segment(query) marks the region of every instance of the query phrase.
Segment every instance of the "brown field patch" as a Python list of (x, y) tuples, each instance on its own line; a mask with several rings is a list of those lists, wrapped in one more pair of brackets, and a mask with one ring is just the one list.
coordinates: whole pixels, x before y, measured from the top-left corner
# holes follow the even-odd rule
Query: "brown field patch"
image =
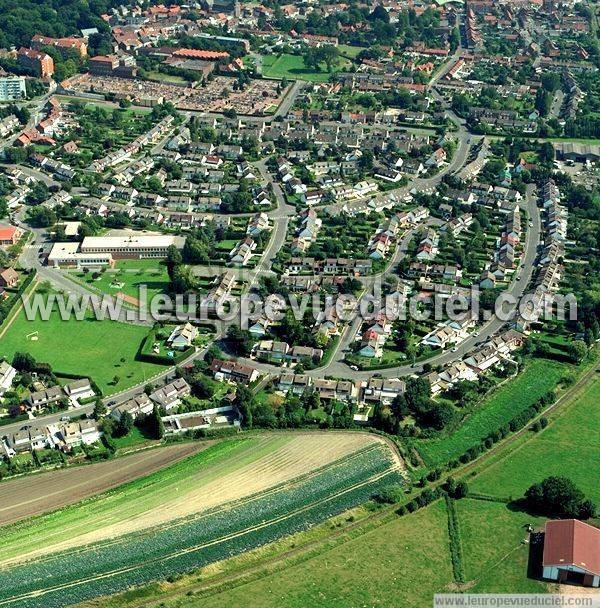
[(0, 526), (61, 508), (80, 501), (138, 478), (170, 465), (208, 446), (210, 444), (186, 443), (161, 448), (145, 450), (134, 454), (103, 462), (63, 469), (26, 476), (0, 483)]
[[(111, 513), (107, 521), (96, 520), (81, 533), (66, 537), (62, 535), (47, 537), (45, 547), (20, 555), (18, 559), (0, 560), (3, 565), (81, 546), (107, 541), (134, 532), (168, 524), (176, 520), (222, 506), (227, 509), (231, 503), (281, 486), (288, 483), (293, 485), (296, 479), (366, 447), (377, 445), (388, 445), (382, 438), (364, 433), (325, 433), (307, 432), (290, 434), (272, 433), (261, 434), (254, 448), (243, 454), (238, 454), (233, 458), (226, 458), (199, 468), (197, 472), (181, 480), (181, 485), (165, 495), (158, 505), (143, 511), (126, 508)], [(394, 455), (392, 459), (394, 468), (401, 467), (403, 462)]]

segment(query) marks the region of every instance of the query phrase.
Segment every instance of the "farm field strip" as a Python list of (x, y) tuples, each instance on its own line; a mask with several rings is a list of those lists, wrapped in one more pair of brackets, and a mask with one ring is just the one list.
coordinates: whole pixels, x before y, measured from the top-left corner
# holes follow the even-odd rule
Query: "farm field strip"
[(559, 380), (568, 370), (569, 366), (545, 360), (537, 359), (530, 362), (521, 374), (496, 390), (472, 411), (458, 429), (448, 436), (435, 439), (415, 441), (415, 446), (427, 465), (434, 466), (460, 456), (467, 450), (476, 445), (497, 429), (507, 424), (515, 416), (528, 408), (543, 395), (554, 388)]
[(118, 591), (129, 586), (165, 577), (165, 562), (169, 562), (168, 573), (182, 572), (247, 550), (309, 526), (349, 508), (368, 498), (377, 487), (401, 479), (387, 447), (379, 446), (361, 452), (360, 458), (343, 459), (322, 470), (320, 474), (299, 484), (294, 488), (257, 496), (253, 503), (234, 505), (220, 512), (207, 514), (192, 521), (178, 522), (177, 527), (162, 528), (124, 537), (117, 546), (89, 547), (71, 554), (61, 554), (15, 567), (0, 573), (0, 605), (21, 606), (40, 605), (29, 602), (44, 595), (44, 605), (48, 607), (64, 605), (64, 596), (59, 592), (76, 587), (77, 592), (69, 591), (69, 598), (75, 602)]
[[(559, 417), (546, 428), (532, 436), (492, 464), (483, 472), (475, 478), (471, 485), (474, 491), (501, 497), (520, 496), (532, 483), (541, 481), (545, 477), (551, 475), (565, 475), (571, 478), (585, 494), (589, 496), (596, 502), (600, 500), (600, 487), (589, 471), (600, 469), (600, 436), (597, 430), (600, 424), (600, 410), (597, 405), (600, 400), (600, 379), (595, 371), (596, 376), (583, 394), (578, 395), (566, 410), (562, 411)], [(531, 471), (528, 465), (532, 461), (536, 463), (535, 472)], [(581, 467), (582, 461), (587, 466)]]
[[(281, 492), (293, 490), (324, 472), (330, 471), (337, 466), (348, 466), (365, 455), (381, 449), (381, 445), (373, 444), (303, 475), (289, 479), (277, 485), (256, 493), (228, 502), (223, 499), (217, 501), (219, 506), (188, 514), (178, 519), (168, 517), (161, 521), (162, 530), (179, 528), (191, 522), (207, 518), (219, 513), (227, 513), (234, 507), (241, 507), (252, 503), (258, 499), (264, 499)], [(84, 551), (91, 546), (97, 549), (126, 543), (128, 538), (136, 534), (152, 534), (153, 528), (146, 524), (137, 528), (131, 526), (125, 534), (103, 534), (100, 540), (96, 541), (81, 537), (75, 542), (68, 542), (64, 548), (59, 545), (53, 545), (52, 553), (73, 554)], [(28, 559), (33, 558), (41, 560), (52, 559), (52, 555), (48, 555), (48, 549), (43, 552), (33, 552), (27, 555)], [(21, 556), (17, 560), (0, 560), (0, 570), (13, 562), (23, 561)], [(130, 524), (137, 519), (133, 517), (127, 519), (126, 523)], [(398, 469), (397, 465), (393, 464), (392, 469)], [(168, 514), (168, 509), (164, 508)]]
[[(322, 434), (264, 435), (256, 438), (224, 442), (206, 450), (188, 463), (181, 463), (171, 476), (168, 471), (149, 480), (140, 480), (137, 486), (74, 507), (71, 517), (57, 516), (48, 530), (45, 521), (33, 522), (31, 526), (17, 528), (11, 536), (0, 540), (0, 565), (26, 553), (32, 557), (44, 553), (66, 550), (75, 546), (96, 543), (193, 515), (200, 511), (207, 511), (223, 503), (228, 503), (253, 495), (317, 470), (321, 466), (370, 445), (379, 444), (373, 437), (355, 434), (343, 434), (326, 437)], [(263, 470), (265, 461), (272, 468), (268, 471)], [(68, 524), (69, 534), (65, 539), (64, 530)], [(154, 491), (160, 483), (160, 492)], [(279, 470), (271, 470), (279, 465)]]
[[(56, 512), (49, 513), (29, 521), (20, 522), (0, 529), (0, 551), (1, 559), (9, 558), (24, 551), (29, 547), (34, 548), (40, 543), (49, 546), (55, 538), (64, 539), (64, 527), (68, 526), (71, 535), (76, 536), (93, 524), (103, 521), (109, 522), (118, 521), (122, 511), (132, 515), (153, 507), (165, 498), (159, 495), (152, 496), (155, 492), (156, 486), (160, 485), (167, 496), (175, 484), (181, 483), (182, 478), (194, 473), (194, 467), (208, 464), (226, 455), (241, 455), (255, 448), (259, 451), (266, 438), (262, 440), (247, 440), (223, 442), (161, 470), (95, 497)], [(230, 461), (215, 464), (215, 469), (220, 470), (225, 465), (231, 466)]]
[(147, 450), (108, 461), (44, 472), (34, 477), (28, 476), (5, 481), (0, 484), (0, 525), (12, 524), (20, 519), (36, 516), (80, 501), (110, 490), (118, 486), (150, 474), (206, 448), (208, 445), (186, 443), (157, 449)]

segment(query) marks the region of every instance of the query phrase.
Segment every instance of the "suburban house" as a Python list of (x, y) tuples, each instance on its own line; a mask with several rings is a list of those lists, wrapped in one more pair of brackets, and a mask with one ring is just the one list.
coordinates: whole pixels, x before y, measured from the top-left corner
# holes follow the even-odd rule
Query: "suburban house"
[(404, 393), (405, 389), (405, 382), (398, 379), (385, 379), (371, 377), (365, 385), (363, 382), (363, 400), (367, 403), (372, 403), (370, 402), (389, 404), (400, 394)]
[(134, 419), (140, 415), (152, 412), (154, 405), (150, 399), (144, 392), (139, 395), (137, 395), (125, 402), (118, 405), (111, 413), (112, 417), (118, 420), (124, 412), (128, 412)]
[(74, 446), (84, 444), (89, 445), (97, 441), (100, 437), (101, 433), (98, 429), (94, 420), (83, 420), (76, 422), (72, 422), (61, 426), (59, 433), (65, 448), (69, 450)]
[(167, 345), (172, 348), (179, 350), (184, 350), (191, 347), (198, 334), (198, 328), (188, 322), (184, 325), (180, 325), (174, 328), (167, 340)]
[(281, 363), (286, 362), (296, 363), (308, 359), (312, 361), (318, 361), (323, 357), (323, 350), (310, 347), (298, 346), (290, 347), (288, 343), (284, 342), (269, 340), (262, 340), (253, 348), (253, 353), (256, 358), (271, 362)]
[(314, 384), (314, 388), (322, 400), (342, 400), (346, 401), (356, 399), (358, 392), (356, 385), (349, 381), (321, 379), (317, 379)]
[(63, 390), (60, 386), (56, 386), (43, 390), (32, 392), (27, 399), (29, 405), (29, 409), (34, 412), (39, 411), (45, 407), (60, 400), (65, 397)]
[(229, 255), (229, 261), (234, 264), (245, 265), (247, 264), (251, 257), (253, 252), (257, 245), (255, 241), (250, 237), (247, 237), (239, 242), (231, 251)]
[(4, 269), (0, 269), (0, 287), (14, 288), (18, 284), (19, 276), (17, 272), (12, 268), (8, 268)]
[(312, 386), (312, 378), (304, 374), (298, 374), (284, 373), (279, 377), (276, 389), (287, 394), (290, 390), (293, 394), (301, 395)]
[(7, 361), (0, 361), (0, 397), (10, 389), (17, 372)]
[(14, 245), (18, 240), (21, 234), (20, 230), (13, 226), (0, 226), (0, 246), (7, 246)]
[(382, 357), (382, 347), (386, 337), (374, 330), (367, 329), (363, 334), (358, 355), (368, 358)]
[(182, 397), (189, 396), (191, 393), (191, 389), (187, 382), (182, 378), (178, 378), (172, 382), (156, 390), (149, 395), (150, 399), (160, 407), (162, 407), (166, 410), (172, 409), (180, 404)]
[(267, 213), (261, 212), (253, 216), (249, 222), (246, 232), (249, 236), (254, 237), (258, 236), (262, 232), (269, 229), (269, 219)]
[(42, 449), (46, 447), (48, 443), (48, 435), (46, 427), (31, 427), (31, 428), (18, 431), (7, 437), (8, 444), (14, 453), (19, 453), (29, 451), (36, 449)]
[(219, 381), (224, 381), (224, 380), (246, 384), (252, 383), (259, 377), (259, 373), (256, 368), (233, 361), (226, 361), (214, 359), (210, 367), (215, 379)]
[(570, 583), (590, 587), (600, 587), (600, 529), (575, 519), (549, 520), (545, 525), (544, 543), (542, 563), (543, 571), (543, 578), (563, 583)]
[(64, 390), (72, 405), (76, 407), (80, 405), (80, 400), (94, 396), (95, 394), (89, 379), (85, 378), (68, 383), (64, 386)]

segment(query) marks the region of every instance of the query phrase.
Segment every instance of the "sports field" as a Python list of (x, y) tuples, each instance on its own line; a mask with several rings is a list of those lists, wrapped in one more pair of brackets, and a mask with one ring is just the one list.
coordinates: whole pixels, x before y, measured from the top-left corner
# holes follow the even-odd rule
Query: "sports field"
[(95, 279), (92, 277), (93, 273), (85, 273), (81, 271), (69, 271), (72, 278), (96, 291), (110, 295), (122, 294), (139, 301), (140, 291), (140, 286), (146, 286), (148, 302), (153, 296), (165, 292), (168, 286), (169, 280), (166, 268), (159, 260), (121, 260), (116, 262), (115, 269), (108, 269)]
[(478, 444), (490, 434), (509, 422), (512, 418), (532, 405), (543, 395), (554, 388), (561, 377), (567, 373), (568, 366), (544, 359), (532, 359), (517, 377), (507, 382), (481, 403), (456, 431), (444, 438), (419, 441), (416, 444), (419, 452), (428, 466), (435, 466), (459, 457), (470, 448)]
[(22, 310), (0, 340), (0, 356), (10, 361), (15, 352), (28, 352), (39, 361), (50, 363), (55, 372), (61, 372), (88, 376), (94, 380), (105, 395), (119, 392), (127, 388), (146, 381), (165, 369), (163, 366), (134, 360), (141, 343), (148, 333), (149, 327), (106, 320), (100, 321), (89, 317), (81, 321), (72, 318), (64, 322), (55, 311), (47, 322), (39, 319), (29, 322)]
[(169, 467), (80, 504), (38, 518), (0, 529), (0, 604), (11, 606), (42, 605), (51, 608), (64, 605), (64, 592), (68, 590), (68, 603), (75, 603), (197, 568), (273, 541), (287, 534), (300, 531), (363, 502), (383, 485), (400, 481), (398, 458), (380, 438), (358, 433), (288, 433), (266, 434), (250, 439), (224, 441)]
[[(279, 79), (286, 78), (290, 80), (296, 79), (317, 82), (328, 82), (330, 75), (323, 64), (321, 71), (316, 71), (312, 68), (306, 68), (303, 57), (299, 55), (283, 54), (281, 55), (270, 55), (262, 57), (262, 74), (267, 78), (272, 78)], [(335, 71), (343, 69), (349, 64), (349, 60), (343, 59)]]

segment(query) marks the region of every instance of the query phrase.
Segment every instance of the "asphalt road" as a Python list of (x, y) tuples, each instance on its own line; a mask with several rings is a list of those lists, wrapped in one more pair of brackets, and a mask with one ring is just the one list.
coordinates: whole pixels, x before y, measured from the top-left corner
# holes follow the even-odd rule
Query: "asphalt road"
[[(535, 193), (531, 185), (528, 189), (524, 207), (526, 208), (532, 221), (532, 225), (528, 231), (520, 268), (514, 275), (522, 277), (512, 282), (505, 292), (519, 299), (525, 294), (534, 272), (538, 246), (541, 238), (541, 221)], [(347, 377), (357, 379), (367, 379), (374, 373), (380, 374), (384, 377), (392, 378), (412, 375), (423, 370), (422, 363), (416, 366), (408, 365), (388, 369), (358, 372), (350, 370), (348, 366), (336, 357), (332, 357), (332, 362), (326, 367), (308, 372), (312, 376), (324, 376)], [(460, 344), (455, 352), (449, 351), (443, 351), (438, 355), (426, 361), (433, 366), (444, 365), (464, 358), (480, 342), (485, 341), (497, 333), (506, 322), (494, 316), (477, 329), (478, 336), (471, 336)], [(349, 344), (351, 340), (347, 340), (343, 348)]]
[[(264, 183), (272, 183), (277, 203), (277, 209), (270, 215), (274, 223), (271, 238), (256, 268), (250, 271), (246, 282), (245, 293), (257, 285), (260, 276), (270, 272), (272, 262), (285, 241), (289, 219), (297, 215), (295, 208), (288, 205), (279, 185), (269, 174), (266, 167), (266, 161), (255, 162)], [(458, 130), (453, 134), (457, 140), (457, 147), (453, 159), (434, 176), (413, 180), (411, 184), (395, 191), (399, 198), (413, 191), (422, 191), (434, 188), (446, 174), (454, 172), (464, 165), (469, 155), (471, 137), (463, 120), (448, 109), (448, 115), (456, 123)], [(370, 377), (373, 372), (354, 372), (341, 361), (344, 350), (352, 341), (360, 323), (358, 318), (344, 332), (333, 358), (327, 366), (311, 371), (309, 375), (321, 377), (329, 375), (341, 378), (361, 379)], [(41, 280), (49, 280), (60, 289), (77, 293), (87, 293), (86, 289), (65, 278), (60, 271), (41, 267), (37, 254), (43, 231), (35, 231), (35, 238), (31, 246), (24, 252), (21, 260), (24, 265), (38, 268)], [(528, 205), (535, 207), (535, 212), (529, 214), (535, 219), (528, 239), (521, 272), (523, 279), (511, 285), (511, 291), (520, 296), (524, 291), (533, 271), (533, 264), (540, 232), (539, 217), (534, 199), (528, 198)], [(473, 338), (462, 343), (456, 353), (443, 353), (428, 361), (434, 364), (442, 364), (462, 357), (476, 344)], [(142, 384), (105, 398), (104, 402), (111, 405), (125, 401), (139, 393), (143, 386)], [(395, 266), (405, 253), (412, 234), (406, 234), (399, 245), (384, 274), (393, 273)], [(287, 113), (304, 84), (295, 83), (276, 115)], [(409, 375), (419, 371), (419, 367), (406, 366), (377, 372), (386, 377), (395, 377)], [(480, 331), (480, 340), (492, 335), (503, 325), (498, 319), (492, 319)], [(174, 368), (169, 368), (151, 380), (154, 384), (174, 378)], [(34, 424), (49, 424), (59, 421), (64, 413), (37, 418)], [(223, 338), (232, 322), (222, 322), (216, 333), (215, 340)], [(279, 373), (280, 368), (253, 362), (264, 373)], [(203, 357), (207, 348), (198, 351), (180, 365), (185, 365)], [(0, 432), (5, 434), (19, 429), (24, 423), (4, 426)], [(85, 406), (68, 415), (89, 414), (94, 406)], [(434, 97), (441, 100), (441, 96), (432, 88), (430, 92)], [(443, 70), (438, 73), (437, 79), (443, 74)], [(48, 177), (41, 173), (45, 182)], [(451, 64), (450, 58), (445, 69)], [(366, 282), (372, 285), (372, 280)]]

